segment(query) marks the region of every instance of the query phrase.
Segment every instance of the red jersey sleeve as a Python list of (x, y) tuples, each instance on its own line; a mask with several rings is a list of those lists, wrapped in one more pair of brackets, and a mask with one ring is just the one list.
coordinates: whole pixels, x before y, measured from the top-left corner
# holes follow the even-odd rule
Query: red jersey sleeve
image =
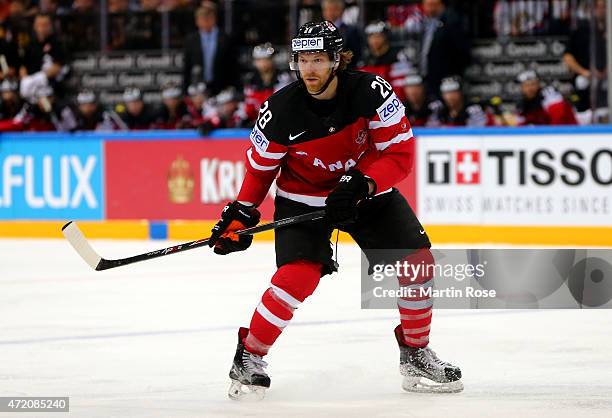
[(555, 125), (576, 125), (577, 123), (572, 105), (564, 99), (562, 95), (553, 88), (549, 86), (541, 90), (543, 98), (542, 102), (542, 106), (548, 114), (550, 118), (550, 124)]
[(287, 152), (287, 146), (272, 141), (266, 137), (265, 128), (268, 120), (265, 116), (265, 110), (263, 107), (264, 112), (260, 111), (260, 115), (250, 135), (251, 145), (246, 152), (246, 172), (244, 180), (237, 198), (239, 201), (252, 203), (256, 206), (259, 206), (265, 197), (278, 172)]

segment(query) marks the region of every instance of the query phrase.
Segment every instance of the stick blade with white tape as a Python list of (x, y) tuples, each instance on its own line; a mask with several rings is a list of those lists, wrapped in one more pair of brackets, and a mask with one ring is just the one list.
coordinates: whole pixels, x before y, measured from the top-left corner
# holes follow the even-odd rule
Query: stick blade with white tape
[(84, 235), (75, 222), (71, 221), (66, 224), (62, 227), (62, 233), (81, 258), (95, 270), (100, 266), (103, 259), (96, 252), (86, 239)]

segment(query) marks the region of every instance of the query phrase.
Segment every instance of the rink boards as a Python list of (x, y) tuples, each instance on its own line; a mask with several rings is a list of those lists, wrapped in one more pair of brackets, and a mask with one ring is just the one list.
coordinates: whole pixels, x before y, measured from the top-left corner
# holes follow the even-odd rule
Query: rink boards
[[(123, 238), (196, 239), (206, 234), (225, 203), (235, 198), (244, 175), (244, 152), (250, 143), (248, 130), (216, 131), (210, 138), (202, 138), (194, 131), (155, 131), (120, 133), (39, 134), (6, 134), (0, 137), (0, 237), (60, 237), (60, 228), (65, 220), (78, 220), (85, 233), (92, 238)], [(612, 246), (612, 127), (542, 127), (538, 128), (434, 129), (415, 129), (416, 165), (411, 175), (398, 186), (414, 208), (435, 243), (491, 243), (598, 246)], [(264, 218), (272, 219), (274, 189), (261, 206)], [(268, 233), (259, 238), (271, 239), (274, 234)]]

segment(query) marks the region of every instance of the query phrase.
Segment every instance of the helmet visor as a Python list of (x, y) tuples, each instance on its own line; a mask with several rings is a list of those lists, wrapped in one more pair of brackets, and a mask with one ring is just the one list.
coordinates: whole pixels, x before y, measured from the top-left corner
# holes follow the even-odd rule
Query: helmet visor
[(330, 54), (320, 51), (314, 51), (312, 52), (294, 52), (292, 55), (292, 59), (290, 62), (290, 69), (294, 71), (306, 72), (311, 71), (326, 71), (334, 68), (339, 61), (339, 54), (335, 53), (331, 54), (333, 59), (330, 59)]

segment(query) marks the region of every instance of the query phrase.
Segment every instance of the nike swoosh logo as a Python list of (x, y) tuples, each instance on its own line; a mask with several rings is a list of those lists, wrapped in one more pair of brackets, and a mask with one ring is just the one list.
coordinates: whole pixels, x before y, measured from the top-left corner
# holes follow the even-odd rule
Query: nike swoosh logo
[(293, 135), (289, 134), (289, 141), (293, 141), (294, 140), (306, 132), (306, 130), (296, 135)]
[(419, 233), (422, 235), (426, 234), (425, 233), (425, 231), (423, 230), (419, 230)]

